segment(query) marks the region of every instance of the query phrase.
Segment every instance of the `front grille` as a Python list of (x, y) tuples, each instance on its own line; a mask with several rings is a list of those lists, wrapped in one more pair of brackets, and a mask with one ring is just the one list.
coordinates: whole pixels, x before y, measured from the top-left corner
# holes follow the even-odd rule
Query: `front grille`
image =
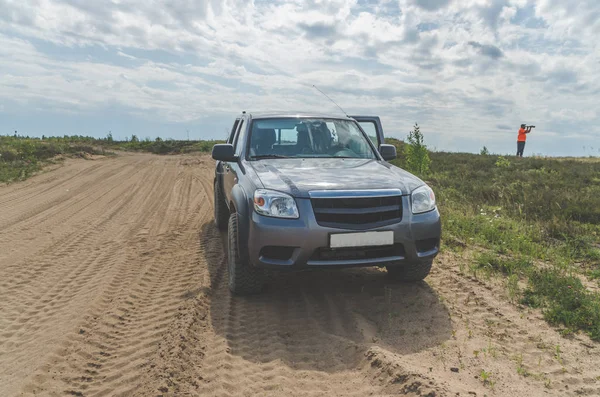
[(402, 217), (402, 196), (387, 196), (359, 198), (346, 197), (340, 198), (312, 198), (311, 201), (314, 213), (318, 224), (322, 226), (338, 228), (357, 229), (362, 229), (382, 226), (394, 223), (400, 222)]
[(398, 243), (391, 246), (373, 247), (365, 247), (333, 249), (327, 248), (320, 248), (315, 251), (309, 260), (316, 261), (356, 260), (373, 259), (395, 257), (405, 257), (404, 245)]

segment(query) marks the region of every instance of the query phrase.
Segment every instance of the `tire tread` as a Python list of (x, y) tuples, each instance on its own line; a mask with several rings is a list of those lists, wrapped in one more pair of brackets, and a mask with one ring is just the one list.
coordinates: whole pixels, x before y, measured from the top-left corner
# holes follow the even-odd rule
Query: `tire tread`
[(258, 293), (263, 289), (264, 283), (264, 270), (254, 267), (250, 264), (246, 254), (240, 253), (238, 242), (238, 214), (234, 213), (229, 216), (228, 231), (228, 257), (229, 287), (231, 292), (237, 295), (245, 295)]
[(215, 181), (214, 188), (214, 213), (215, 221), (217, 228), (221, 231), (227, 231), (230, 214), (229, 208), (228, 208), (224, 198), (224, 195), (219, 183)]

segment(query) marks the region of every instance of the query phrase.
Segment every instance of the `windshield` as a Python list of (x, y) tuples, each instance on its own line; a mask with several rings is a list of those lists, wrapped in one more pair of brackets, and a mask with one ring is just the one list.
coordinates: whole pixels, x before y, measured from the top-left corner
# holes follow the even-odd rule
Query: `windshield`
[(253, 121), (251, 130), (249, 154), (250, 159), (290, 157), (299, 158), (350, 158), (373, 159), (377, 158), (366, 137), (355, 123), (349, 120), (324, 119), (282, 118), (280, 119), (261, 119)]

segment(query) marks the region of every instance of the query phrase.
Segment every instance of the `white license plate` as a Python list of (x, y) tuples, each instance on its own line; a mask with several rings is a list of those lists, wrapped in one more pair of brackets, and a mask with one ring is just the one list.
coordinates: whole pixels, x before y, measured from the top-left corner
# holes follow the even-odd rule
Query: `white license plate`
[(373, 246), (379, 246), (394, 245), (394, 231), (373, 231), (371, 232), (350, 233), (336, 234), (330, 234), (330, 248), (364, 247)]

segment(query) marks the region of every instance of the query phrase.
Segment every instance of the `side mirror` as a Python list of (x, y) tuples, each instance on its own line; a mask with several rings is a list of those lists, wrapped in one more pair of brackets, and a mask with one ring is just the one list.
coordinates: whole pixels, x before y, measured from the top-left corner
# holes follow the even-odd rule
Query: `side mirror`
[(395, 159), (397, 155), (396, 151), (396, 147), (394, 145), (386, 144), (381, 144), (379, 147), (379, 151), (381, 155), (385, 161), (389, 161)]
[(233, 145), (229, 144), (217, 144), (213, 146), (212, 153), (212, 158), (219, 161), (233, 162), (237, 161), (234, 150)]

